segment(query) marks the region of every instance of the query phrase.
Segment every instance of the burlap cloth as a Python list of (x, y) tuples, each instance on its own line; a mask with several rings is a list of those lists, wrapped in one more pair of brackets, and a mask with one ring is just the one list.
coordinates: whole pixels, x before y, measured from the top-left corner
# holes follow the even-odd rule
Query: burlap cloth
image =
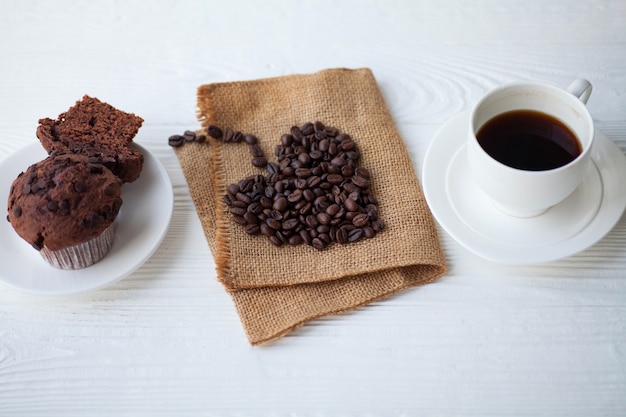
[(250, 342), (255, 345), (274, 341), (314, 318), (344, 312), (391, 295), (409, 287), (431, 282), (444, 274), (446, 269), (435, 226), (406, 148), (396, 129), (370, 69), (330, 69), (307, 75), (294, 75), (258, 80), (203, 85), (198, 90), (199, 119), (204, 127), (214, 125), (256, 135), (267, 158), (275, 161), (274, 149), (283, 133), (288, 133), (291, 127), (318, 120), (351, 135), (361, 152), (360, 164), (371, 172), (371, 191), (378, 200), (380, 217), (385, 221), (386, 228), (373, 238), (345, 245), (333, 244), (321, 252), (307, 245), (274, 247), (264, 236), (248, 236), (240, 225), (234, 223), (222, 199), (228, 185), (253, 174), (267, 175), (267, 171), (252, 167), (249, 148), (243, 143), (235, 144), (209, 140), (204, 143), (187, 143), (176, 150), (209, 245), (216, 261), (218, 278), (230, 293)]

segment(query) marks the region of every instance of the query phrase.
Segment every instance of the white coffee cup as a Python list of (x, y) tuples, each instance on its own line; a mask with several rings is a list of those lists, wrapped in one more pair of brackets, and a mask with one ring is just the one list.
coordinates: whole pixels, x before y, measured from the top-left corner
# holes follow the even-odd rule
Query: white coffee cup
[[(476, 103), (470, 115), (467, 148), (470, 171), (479, 186), (495, 204), (499, 208), (506, 213), (518, 217), (530, 217), (538, 215), (567, 198), (580, 184), (590, 165), (590, 151), (594, 138), (594, 126), (592, 118), (585, 104), (592, 90), (592, 85), (586, 80), (579, 79), (573, 82), (566, 90), (547, 84), (532, 82), (521, 82), (504, 85), (489, 92)], [(507, 112), (516, 110), (534, 110), (548, 115), (562, 122), (574, 133), (580, 143), (582, 151), (574, 160), (562, 166), (547, 170), (535, 171), (513, 168), (496, 160), (483, 149), (476, 136), (482, 126), (494, 117)]]

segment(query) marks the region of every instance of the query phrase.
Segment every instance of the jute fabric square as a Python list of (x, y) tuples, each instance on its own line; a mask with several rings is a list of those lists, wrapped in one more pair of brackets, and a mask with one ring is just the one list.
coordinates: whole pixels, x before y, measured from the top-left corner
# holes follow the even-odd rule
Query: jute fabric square
[(385, 222), (385, 229), (373, 238), (343, 245), (335, 243), (321, 251), (307, 245), (275, 247), (264, 236), (250, 236), (232, 218), (223, 199), (228, 185), (255, 174), (268, 175), (266, 171), (252, 166), (249, 148), (243, 143), (226, 143), (210, 139), (203, 143), (187, 143), (176, 150), (204, 231), (216, 263), (218, 278), (231, 295), (249, 340), (253, 344), (269, 343), (276, 340), (314, 318), (348, 311), (373, 301), (382, 299), (407, 288), (431, 282), (446, 273), (446, 266), (433, 220), (404, 142), (399, 135), (372, 73), (369, 69), (329, 69), (312, 74), (287, 76), (247, 81), (207, 84), (198, 88), (199, 120), (204, 128), (213, 125), (255, 135), (268, 160), (275, 161), (274, 150), (282, 135), (289, 132), (291, 127), (318, 120), (350, 135), (360, 150), (360, 165), (366, 167), (371, 175), (371, 192), (379, 202), (379, 217)]

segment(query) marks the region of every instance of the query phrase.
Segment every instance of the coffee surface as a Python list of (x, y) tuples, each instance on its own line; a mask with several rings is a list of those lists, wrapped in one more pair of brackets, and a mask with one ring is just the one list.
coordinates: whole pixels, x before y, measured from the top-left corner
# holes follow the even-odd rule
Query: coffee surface
[(563, 123), (554, 117), (540, 112), (528, 110), (515, 110), (498, 115), (486, 122), (479, 130), (476, 135), (481, 146), (491, 157), (504, 164), (517, 169), (533, 171), (538, 171), (554, 169), (566, 165), (575, 159), (582, 151), (582, 146), (573, 132)]

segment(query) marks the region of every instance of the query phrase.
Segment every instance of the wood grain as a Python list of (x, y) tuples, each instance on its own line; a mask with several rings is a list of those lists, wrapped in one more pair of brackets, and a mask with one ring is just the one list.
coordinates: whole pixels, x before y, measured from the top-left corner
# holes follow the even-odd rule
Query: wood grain
[(588, 105), (599, 128), (626, 151), (626, 6), (623, 1), (427, 2), (390, 1), (248, 2), (165, 1), (53, 2), (4, 0), (0, 20), (0, 162), (33, 140), (38, 118), (55, 116), (87, 92), (146, 119), (136, 140), (153, 152), (166, 168), (175, 192), (174, 213), (168, 234), (153, 257), (129, 277), (105, 289), (75, 297), (41, 298), (0, 287), (0, 416), (431, 416), (617, 416), (626, 414), (626, 219), (596, 245), (570, 258), (541, 265), (520, 267), (494, 264), (474, 256), (441, 230), (441, 240), (451, 270), (442, 280), (343, 315), (316, 320), (269, 347), (249, 347), (230, 298), (217, 281), (214, 265), (177, 159), (167, 144), (167, 136), (200, 126), (195, 119), (195, 88), (204, 83), (305, 73), (331, 67), (372, 67), (419, 174), (427, 147), (439, 127), (454, 114), (467, 109), (490, 88), (509, 81), (532, 78), (563, 86), (580, 76), (591, 80), (595, 88)]

